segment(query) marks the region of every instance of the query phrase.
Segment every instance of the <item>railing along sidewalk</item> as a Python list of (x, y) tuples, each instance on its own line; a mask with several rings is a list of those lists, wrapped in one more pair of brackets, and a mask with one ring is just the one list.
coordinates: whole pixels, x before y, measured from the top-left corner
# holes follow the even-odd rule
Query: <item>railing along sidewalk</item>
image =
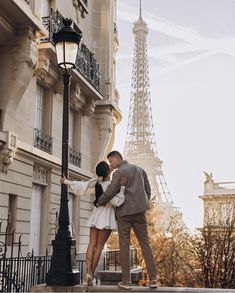
[[(33, 252), (24, 257), (21, 252), (22, 243), (20, 234), (17, 241), (13, 241), (16, 237), (15, 232), (7, 233), (7, 225), (5, 232), (1, 232), (1, 222), (0, 224), (0, 292), (30, 292), (31, 288), (35, 285), (41, 284), (45, 283), (46, 275), (50, 267), (51, 257), (46, 250), (46, 255), (40, 256), (35, 256)], [(78, 254), (77, 259), (77, 265), (80, 275), (80, 283), (84, 282), (83, 281), (83, 277), (85, 269), (85, 260), (80, 260)], [(11, 240), (9, 243), (9, 238)]]

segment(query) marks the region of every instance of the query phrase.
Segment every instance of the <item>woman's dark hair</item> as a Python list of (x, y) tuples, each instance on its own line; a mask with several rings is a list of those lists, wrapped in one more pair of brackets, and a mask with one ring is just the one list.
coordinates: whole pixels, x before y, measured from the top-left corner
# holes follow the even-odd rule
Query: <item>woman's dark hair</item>
[(97, 176), (105, 178), (105, 176), (106, 178), (109, 172), (109, 167), (108, 163), (104, 161), (100, 161), (96, 166), (96, 170), (95, 171)]
[[(108, 176), (109, 172), (109, 166), (106, 161), (102, 161), (98, 163), (96, 167), (96, 175), (100, 177), (103, 177), (103, 179)], [(103, 189), (100, 183), (98, 181), (95, 186), (95, 198), (94, 205), (96, 205), (100, 196), (103, 194)]]

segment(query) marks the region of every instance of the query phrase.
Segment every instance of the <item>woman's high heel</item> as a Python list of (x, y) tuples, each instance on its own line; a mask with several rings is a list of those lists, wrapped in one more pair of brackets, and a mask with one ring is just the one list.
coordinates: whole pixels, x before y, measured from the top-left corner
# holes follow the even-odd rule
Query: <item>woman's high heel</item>
[(93, 286), (92, 277), (89, 273), (86, 273), (85, 282), (88, 286)]

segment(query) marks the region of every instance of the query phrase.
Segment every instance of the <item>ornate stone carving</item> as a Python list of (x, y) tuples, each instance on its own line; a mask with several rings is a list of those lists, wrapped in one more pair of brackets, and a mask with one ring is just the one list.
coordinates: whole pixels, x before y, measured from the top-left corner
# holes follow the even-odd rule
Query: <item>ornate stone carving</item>
[(37, 65), (38, 59), (38, 48), (37, 43), (33, 40), (29, 40), (28, 43), (28, 56), (27, 61), (26, 61), (29, 66), (33, 69), (35, 69)]
[(38, 66), (35, 72), (35, 75), (41, 79), (41, 80), (45, 80), (46, 76), (49, 71), (49, 57), (48, 59), (46, 55), (39, 54)]
[(34, 165), (33, 170), (33, 179), (34, 183), (43, 184), (43, 185), (47, 185), (47, 169), (43, 167), (38, 165)]
[(7, 173), (9, 165), (12, 163), (14, 156), (15, 156), (16, 150), (12, 149), (3, 149), (1, 150), (0, 151), (0, 171), (6, 173)]
[(95, 100), (91, 98), (87, 98), (82, 110), (83, 114), (89, 116), (93, 113), (94, 113), (95, 109)]
[(81, 88), (77, 83), (75, 87), (71, 89), (71, 96), (76, 97), (74, 98), (80, 99), (81, 97)]
[(58, 79), (58, 74), (56, 68), (53, 67), (56, 67), (52, 65), (52, 58), (50, 48), (40, 48), (39, 51), (38, 64), (36, 69), (34, 73), (38, 78), (46, 83), (51, 86), (54, 86)]
[(3, 132), (5, 135), (5, 143), (3, 148), (5, 149), (14, 150), (17, 148), (17, 135), (10, 131), (5, 131)]
[(80, 111), (85, 103), (85, 99), (82, 95), (81, 92), (81, 88), (77, 83), (75, 87), (71, 87), (71, 93), (70, 100), (72, 108), (78, 111), (79, 109)]
[(36, 37), (31, 28), (26, 30), (22, 29), (23, 30), (20, 30), (17, 36), (14, 45), (11, 47), (10, 52), (11, 56), (12, 54), (12, 63), (13, 67), (12, 74), (12, 79), (16, 79), (18, 74), (18, 72), (20, 69), (20, 65), (23, 65), (24, 63), (28, 64), (28, 66), (34, 70), (36, 68), (38, 59), (38, 46), (36, 41)]
[(214, 182), (213, 179), (213, 174), (212, 173), (208, 174), (208, 173), (204, 171), (205, 177), (206, 175), (206, 179), (205, 183), (212, 182), (213, 183)]

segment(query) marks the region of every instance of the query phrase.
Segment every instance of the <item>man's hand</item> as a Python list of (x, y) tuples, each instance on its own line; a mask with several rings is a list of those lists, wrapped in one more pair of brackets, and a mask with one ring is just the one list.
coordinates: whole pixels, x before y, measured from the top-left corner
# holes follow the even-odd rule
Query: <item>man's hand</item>
[(120, 181), (120, 186), (126, 186), (127, 182), (127, 179), (123, 176), (121, 176)]
[(94, 204), (95, 207), (98, 207), (98, 200), (96, 200), (98, 199), (94, 200), (93, 204)]

